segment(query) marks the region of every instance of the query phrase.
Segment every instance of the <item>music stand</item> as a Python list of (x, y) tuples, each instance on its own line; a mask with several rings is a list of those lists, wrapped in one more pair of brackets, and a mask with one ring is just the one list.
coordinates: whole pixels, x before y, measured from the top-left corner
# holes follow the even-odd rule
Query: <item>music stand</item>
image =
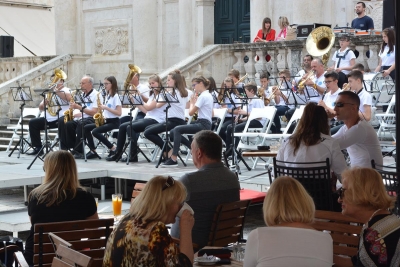
[[(231, 147), (225, 149), (228, 151), (231, 149), (232, 162), (230, 166), (228, 162), (227, 154), (224, 153), (224, 157), (225, 163), (230, 169), (232, 171), (239, 174), (241, 173), (240, 168), (238, 164), (237, 157), (241, 160), (249, 171), (251, 170), (250, 166), (246, 163), (244, 159), (236, 148), (235, 143), (235, 138), (234, 136), (236, 124), (236, 120), (234, 116), (234, 110), (238, 109), (238, 105), (242, 106), (248, 104), (248, 99), (246, 93), (240, 97), (236, 96), (232, 97), (232, 92), (234, 88), (230, 88), (224, 87), (226, 88), (216, 88), (216, 91), (220, 90), (224, 90), (222, 100), (219, 104), (222, 105), (231, 105), (232, 121), (231, 125), (232, 129), (231, 135), (232, 141)], [(240, 99), (242, 103), (236, 103), (235, 99)], [(228, 101), (224, 102), (226, 98)]]
[[(143, 105), (143, 100), (140, 94), (138, 91), (120, 90), (119, 91), (119, 97), (122, 105), (130, 105), (131, 107), (129, 112), (130, 120), (129, 118), (130, 131), (130, 135), (128, 135), (128, 142), (126, 143), (125, 144), (121, 154), (125, 152), (125, 151), (129, 144), (129, 150), (127, 156), (127, 160), (126, 164), (129, 165), (130, 155), (131, 157), (132, 145), (132, 136), (133, 132), (132, 123), (132, 111), (139, 105)], [(147, 161), (150, 162), (150, 161), (143, 151), (137, 146), (137, 150), (136, 157), (138, 153), (140, 153), (144, 156)], [(117, 162), (121, 159), (117, 157), (116, 162)]]
[[(170, 145), (172, 146), (169, 140), (168, 119), (168, 111), (170, 107), (171, 109), (171, 103), (179, 103), (179, 99), (176, 97), (175, 88), (173, 87), (166, 87), (160, 86), (162, 87), (151, 87), (154, 89), (159, 89), (160, 91), (156, 98), (156, 102), (159, 103), (167, 103), (165, 111), (164, 109), (165, 115), (165, 139), (161, 152), (158, 163), (157, 162), (156, 168), (158, 168), (161, 163), (164, 156), (164, 151), (167, 155), (168, 151), (167, 150), (169, 144)], [(185, 162), (183, 161), (178, 152), (177, 156), (185, 167), (187, 166)], [(172, 94), (167, 91), (166, 89), (172, 89)]]
[(19, 86), (17, 87), (10, 87), (14, 101), (17, 101), (21, 102), (20, 107), (20, 116), (21, 120), (20, 124), (21, 128), (21, 134), (18, 142), (14, 147), (8, 156), (8, 157), (12, 157), (11, 156), (17, 147), (19, 146), (17, 159), (18, 158), (20, 158), (20, 154), (24, 154), (26, 151), (23, 150), (24, 142), (30, 146), (27, 150), (32, 147), (31, 143), (24, 138), (23, 116), (23, 111), (25, 104), (26, 101), (32, 101), (32, 95), (29, 86), (25, 86), (23, 87)]
[[(89, 96), (83, 96), (83, 94), (82, 89), (76, 89), (76, 94), (74, 95), (74, 99), (75, 103), (80, 104), (81, 104), (82, 107), (81, 110), (81, 136), (79, 143), (75, 146), (73, 150), (74, 150), (77, 148), (82, 144), (83, 148), (83, 153), (85, 161), (86, 163), (87, 161), (87, 159), (85, 151), (86, 142), (84, 134), (84, 126), (83, 122), (84, 116), (83, 118), (84, 113), (84, 109), (87, 108), (86, 104), (88, 104), (93, 103), (90, 98)], [(97, 153), (98, 158), (101, 159), (101, 158)]]
[[(61, 106), (64, 106), (69, 105), (69, 102), (65, 100), (64, 99), (66, 99), (65, 92), (61, 91), (56, 92), (50, 89), (45, 88), (47, 89), (34, 89), (34, 92), (40, 93), (40, 94), (43, 98), (44, 123), (44, 136), (45, 134), (44, 142), (41, 148), (27, 168), (29, 170), (38, 157), (42, 160), (42, 161), (49, 152), (52, 151), (54, 146), (49, 145), (48, 135), (47, 116), (47, 112), (48, 108), (54, 107), (56, 106), (58, 107), (57, 112), (57, 118), (59, 118), (59, 113), (61, 110)], [(50, 101), (46, 100), (47, 93), (48, 94), (50, 94)], [(46, 149), (44, 154), (41, 158), (40, 155), (44, 149)], [(56, 95), (58, 94), (65, 95), (63, 100), (60, 96)]]

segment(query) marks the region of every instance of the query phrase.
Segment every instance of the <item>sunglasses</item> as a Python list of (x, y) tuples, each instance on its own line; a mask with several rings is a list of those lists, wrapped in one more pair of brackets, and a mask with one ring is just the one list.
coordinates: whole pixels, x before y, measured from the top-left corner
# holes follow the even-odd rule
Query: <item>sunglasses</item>
[(344, 194), (345, 190), (348, 190), (346, 189), (345, 189), (341, 187), (341, 188), (337, 190), (338, 195), (339, 193), (339, 198), (342, 199), (344, 198)]
[(345, 104), (352, 105), (356, 105), (352, 103), (339, 102), (335, 102), (334, 105), (334, 106), (339, 108), (344, 106)]
[(168, 188), (173, 186), (175, 182), (175, 180), (170, 176), (168, 176), (166, 183), (163, 185), (162, 190), (163, 191)]

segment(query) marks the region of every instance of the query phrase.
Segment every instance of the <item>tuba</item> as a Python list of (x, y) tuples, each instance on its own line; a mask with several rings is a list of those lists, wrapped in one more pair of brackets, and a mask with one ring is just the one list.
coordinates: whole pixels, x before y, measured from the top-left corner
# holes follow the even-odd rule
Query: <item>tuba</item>
[(130, 70), (124, 84), (124, 89), (126, 92), (129, 88), (130, 83), (131, 81), (136, 75), (141, 73), (142, 71), (139, 67), (133, 64), (129, 64), (128, 66)]
[(334, 44), (335, 40), (335, 36), (333, 31), (330, 27), (322, 26), (313, 30), (308, 36), (306, 42), (306, 49), (309, 54), (315, 57), (322, 56), (322, 61), (325, 67), (329, 59), (330, 50)]
[(96, 128), (97, 127), (104, 125), (105, 121), (105, 119), (103, 115), (102, 111), (100, 107), (101, 103), (100, 96), (101, 92), (100, 91), (97, 95), (97, 99), (98, 111), (93, 117), (93, 118), (95, 121)]
[[(58, 68), (54, 70), (54, 77), (52, 81), (49, 85), (48, 88), (52, 90), (53, 90), (56, 88), (57, 84), (58, 81), (62, 79), (65, 80), (67, 77), (66, 73), (60, 69), (58, 69)], [(47, 109), (48, 113), (52, 116), (56, 116), (58, 111), (60, 108), (60, 106), (57, 106), (51, 98), (52, 97), (52, 93), (51, 91), (47, 93), (46, 99), (52, 102), (49, 102)]]
[[(73, 109), (71, 108), (67, 110), (64, 113), (64, 123), (68, 123), (66, 122), (71, 121), (73, 120)], [(71, 97), (70, 104), (73, 103), (75, 103), (74, 99), (76, 92), (76, 90), (75, 90), (71, 93)]]

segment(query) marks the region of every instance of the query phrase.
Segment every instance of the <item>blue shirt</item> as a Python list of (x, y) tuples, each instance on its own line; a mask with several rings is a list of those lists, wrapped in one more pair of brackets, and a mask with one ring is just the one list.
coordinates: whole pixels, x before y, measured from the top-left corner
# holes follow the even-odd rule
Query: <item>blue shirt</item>
[(361, 18), (357, 18), (353, 19), (351, 26), (352, 28), (356, 29), (365, 30), (374, 29), (374, 24), (372, 18), (369, 17), (369, 16), (365, 16)]

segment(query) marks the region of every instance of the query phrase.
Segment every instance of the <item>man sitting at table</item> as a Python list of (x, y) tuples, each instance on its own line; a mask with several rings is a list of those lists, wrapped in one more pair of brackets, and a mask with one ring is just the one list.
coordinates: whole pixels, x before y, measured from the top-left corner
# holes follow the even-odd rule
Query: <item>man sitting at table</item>
[[(186, 187), (187, 191), (187, 197), (186, 202), (191, 206), (194, 211), (195, 223), (192, 232), (192, 237), (193, 243), (197, 244), (199, 249), (207, 245), (210, 230), (216, 207), (220, 204), (232, 202), (241, 200), (239, 195), (240, 185), (237, 176), (221, 163), (222, 145), (222, 141), (220, 137), (212, 131), (206, 130), (202, 130), (194, 135), (193, 141), (191, 146), (191, 150), (194, 164), (198, 169), (198, 171), (186, 174), (179, 179)], [(171, 229), (171, 236), (179, 239), (179, 218), (177, 218)]]

